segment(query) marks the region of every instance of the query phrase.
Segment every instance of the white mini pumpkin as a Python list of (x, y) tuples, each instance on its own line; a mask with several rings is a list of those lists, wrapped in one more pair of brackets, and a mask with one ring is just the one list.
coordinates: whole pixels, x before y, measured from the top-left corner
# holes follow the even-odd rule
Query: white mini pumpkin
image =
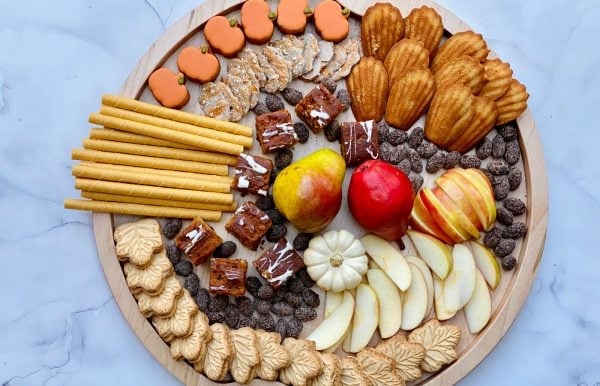
[(357, 239), (347, 230), (333, 230), (327, 232), (320, 236), (316, 236), (310, 241), (309, 246), (304, 253), (304, 261), (309, 275), (317, 284), (321, 288), (327, 291), (331, 291), (338, 292), (357, 287), (361, 283), (361, 279), (368, 269), (368, 259), (364, 248), (361, 242)]

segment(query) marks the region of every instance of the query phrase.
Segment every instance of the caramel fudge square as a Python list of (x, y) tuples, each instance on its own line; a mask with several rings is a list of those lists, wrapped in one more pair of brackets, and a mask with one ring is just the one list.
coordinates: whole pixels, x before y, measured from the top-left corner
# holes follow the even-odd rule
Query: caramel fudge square
[(177, 235), (175, 242), (177, 247), (183, 251), (186, 256), (188, 256), (194, 265), (198, 265), (205, 261), (223, 241), (221, 237), (216, 233), (212, 227), (207, 224), (200, 218), (196, 218), (185, 228)]
[(257, 250), (262, 238), (272, 226), (272, 222), (270, 218), (252, 202), (248, 201), (236, 210), (233, 215), (225, 225), (225, 229), (239, 240), (241, 244), (254, 251)]
[(373, 120), (361, 122), (346, 122), (342, 123), (340, 133), (340, 152), (348, 166), (358, 165), (365, 161), (379, 158), (379, 146), (378, 133)]
[(273, 247), (265, 251), (258, 259), (254, 260), (253, 264), (257, 270), (268, 282), (273, 288), (277, 288), (286, 282), (289, 277), (290, 277), (304, 266), (303, 260), (293, 248), (290, 242), (282, 237)]
[(273, 162), (268, 158), (241, 153), (238, 157), (236, 166), (234, 170), (234, 180), (233, 185), (240, 193), (252, 193), (266, 196), (268, 192), (270, 184), (269, 183), (270, 177), (273, 167)]
[(219, 258), (211, 258), (210, 263), (210, 269), (209, 292), (215, 294), (219, 294), (237, 296), (243, 296), (245, 293), (245, 284), (247, 269), (247, 261), (241, 259)]
[(256, 134), (263, 153), (269, 153), (281, 148), (289, 148), (294, 146), (298, 141), (298, 137), (294, 129), (290, 113), (286, 110), (280, 110), (274, 112), (263, 114), (256, 117)]
[(297, 116), (309, 126), (314, 133), (318, 134), (325, 128), (330, 125), (343, 110), (343, 106), (334, 95), (331, 94), (327, 88), (320, 84), (312, 90), (296, 105), (295, 109)]

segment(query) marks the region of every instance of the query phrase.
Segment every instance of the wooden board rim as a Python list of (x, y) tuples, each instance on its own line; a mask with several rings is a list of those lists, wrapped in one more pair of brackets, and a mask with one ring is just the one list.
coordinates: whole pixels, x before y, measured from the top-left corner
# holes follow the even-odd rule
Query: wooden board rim
[[(469, 348), (468, 346), (455, 363), (419, 384), (431, 386), (453, 384), (459, 381), (482, 361), (499, 341), (510, 327), (524, 303), (531, 288), (543, 251), (548, 221), (548, 191), (545, 165), (541, 143), (531, 111), (527, 109), (518, 120), (527, 191), (527, 205), (529, 209), (527, 220), (529, 229), (519, 256), (519, 266), (512, 280), (510, 292), (505, 295), (489, 324)], [(172, 359), (169, 348), (139, 311), (135, 300), (128, 288), (114, 249), (112, 216), (108, 214), (93, 213), (94, 230), (100, 261), (111, 290), (120, 309), (133, 330), (152, 355), (176, 377), (186, 385), (218, 385), (196, 372), (187, 364)], [(209, 1), (190, 12), (171, 27), (153, 44), (136, 65), (121, 88), (120, 95), (133, 98), (138, 98), (150, 73), (164, 62), (182, 42), (198, 30), (213, 15), (226, 13), (239, 6), (244, 0)], [(443, 18), (445, 29), (451, 33), (467, 30), (469, 26), (439, 4), (429, 0), (409, 0), (401, 4), (396, 1), (391, 2), (403, 11), (424, 5), (434, 8)], [(373, 0), (349, 0), (340, 2), (358, 14), (362, 14), (367, 7), (372, 4)], [(251, 385), (267, 385), (273, 383), (255, 379)], [(531, 166), (535, 164), (535, 174)]]

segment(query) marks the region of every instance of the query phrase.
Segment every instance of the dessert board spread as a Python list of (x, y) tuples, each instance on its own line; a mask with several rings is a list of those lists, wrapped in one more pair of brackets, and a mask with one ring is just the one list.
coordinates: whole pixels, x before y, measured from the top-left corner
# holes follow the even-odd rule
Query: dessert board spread
[(364, 1), (234, 0), (203, 4), (171, 28), (140, 61), (117, 96), (103, 95), (98, 112), (90, 114), (91, 130), (81, 149), (73, 150), (75, 184), (83, 199), (66, 199), (65, 208), (94, 211), (94, 227), (102, 265), (118, 304), (137, 335), (160, 362), (185, 384), (236, 383), (311, 385), (447, 384), (457, 382), (484, 358), (509, 328), (529, 291), (542, 252), (546, 229), (547, 195), (541, 148), (527, 103), (528, 95), (506, 62), (494, 57), (484, 38), (437, 4), (427, 1), (376, 3)]

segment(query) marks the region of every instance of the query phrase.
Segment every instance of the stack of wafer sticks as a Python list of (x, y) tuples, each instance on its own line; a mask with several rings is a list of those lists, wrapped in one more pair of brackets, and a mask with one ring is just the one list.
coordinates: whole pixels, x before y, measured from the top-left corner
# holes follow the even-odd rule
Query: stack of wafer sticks
[(188, 218), (200, 217), (208, 221), (219, 221), (223, 211), (234, 211), (236, 207), (231, 190), (232, 177), (228, 175), (228, 166), (235, 165), (238, 156), (244, 149), (252, 146), (252, 129), (246, 126), (167, 108), (113, 95), (103, 95), (100, 112), (90, 114), (88, 122), (104, 127), (91, 129), (89, 138), (83, 141), (83, 149), (73, 149), (71, 158), (82, 162), (72, 168), (72, 173), (75, 177), (75, 188), (81, 191), (82, 199), (68, 199), (64, 201), (65, 208), (72, 209), (145, 216)]

